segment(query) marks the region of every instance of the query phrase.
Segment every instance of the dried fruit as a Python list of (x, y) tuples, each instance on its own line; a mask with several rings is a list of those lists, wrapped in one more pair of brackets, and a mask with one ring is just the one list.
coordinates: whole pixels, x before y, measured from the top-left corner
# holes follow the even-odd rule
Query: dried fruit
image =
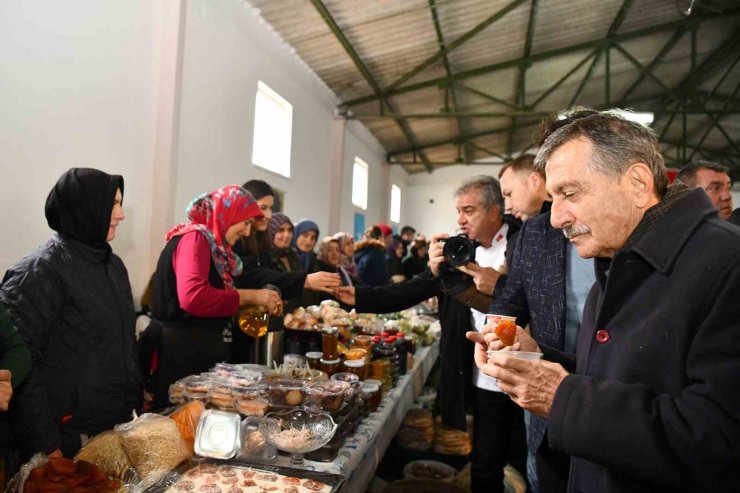
[(514, 344), (516, 335), (516, 324), (512, 321), (504, 320), (499, 323), (495, 330), (496, 335), (497, 335), (504, 346), (510, 346)]

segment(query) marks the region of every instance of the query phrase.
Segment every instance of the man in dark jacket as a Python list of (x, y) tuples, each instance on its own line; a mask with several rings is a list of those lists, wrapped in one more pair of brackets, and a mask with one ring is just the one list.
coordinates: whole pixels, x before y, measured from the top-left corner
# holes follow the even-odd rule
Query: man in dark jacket
[[(547, 417), (550, 446), (572, 455), (569, 491), (600, 492), (683, 491), (735, 491), (740, 463), (740, 394), (736, 391), (740, 365), (740, 315), (740, 230), (721, 219), (703, 189), (690, 191), (683, 183), (667, 188), (666, 170), (655, 135), (646, 128), (606, 112), (576, 121), (552, 133), (538, 153), (537, 164), (547, 168), (547, 188), (553, 196), (551, 223), (562, 231), (584, 258), (596, 257), (597, 281), (586, 302), (575, 362), (542, 345), (545, 358), (562, 362), (567, 369), (551, 361), (525, 361), (498, 350), (486, 363), (485, 344), (476, 344), (476, 362), (483, 371), (494, 377), (515, 402), (534, 413)], [(540, 349), (523, 331), (519, 332), (521, 350)], [(493, 333), (485, 336), (495, 349), (501, 346)]]
[(354, 298), (339, 296), (344, 303), (355, 304), (358, 311), (384, 312), (407, 308), (431, 297), (438, 296), (442, 337), (440, 343), (441, 375), (439, 393), (439, 400), (443, 424), (466, 431), (465, 412), (472, 403), (474, 419), (474, 435), (472, 462), (472, 489), (474, 493), (503, 491), (503, 468), (509, 461), (518, 471), (525, 472), (526, 450), (522, 412), (503, 394), (495, 390), (495, 384), (474, 370), (473, 345), (465, 339), (464, 333), (475, 326), (482, 328), (486, 310), (490, 306), (495, 285), (501, 275), (492, 267), (501, 268), (505, 261), (505, 252), (508, 239), (518, 228), (518, 221), (504, 221), (503, 202), (498, 181), (491, 176), (478, 176), (470, 179), (461, 185), (454, 196), (460, 231), (481, 244), (476, 250), (476, 262), (470, 262), (457, 270), (446, 268), (443, 246), (448, 234), (438, 234), (433, 236), (428, 270), (423, 274), (398, 284), (381, 288), (356, 288)]
[(6, 306), (21, 337), (31, 351), (33, 368), (26, 382), (18, 390), (11, 408), (14, 433), (24, 456), (37, 452), (71, 456), (81, 447), (81, 434), (92, 436), (130, 419), (132, 411), (140, 406), (141, 396), (141, 379), (136, 359), (134, 330), (135, 314), (127, 271), (121, 259), (113, 253), (108, 243), (115, 237), (117, 225), (125, 218), (122, 208), (123, 178), (93, 169), (73, 168), (61, 176), (47, 198), (45, 211), (48, 224), (57, 234), (6, 272), (0, 291), (0, 298)]

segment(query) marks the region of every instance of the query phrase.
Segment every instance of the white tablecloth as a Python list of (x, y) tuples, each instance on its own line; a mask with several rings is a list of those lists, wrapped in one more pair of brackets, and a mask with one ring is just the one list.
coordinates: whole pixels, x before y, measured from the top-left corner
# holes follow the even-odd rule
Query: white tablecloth
[[(378, 409), (361, 422), (355, 434), (347, 438), (345, 444), (339, 451), (335, 460), (327, 463), (306, 460), (306, 469), (339, 474), (345, 477), (346, 481), (343, 491), (352, 492), (361, 492), (366, 490), (388, 446), (400, 427), (406, 413), (413, 403), (414, 398), (419, 394), (439, 354), (439, 340), (432, 345), (418, 349), (414, 357), (414, 366), (407, 374), (400, 378), (398, 384), (385, 396)], [(280, 456), (277, 465), (289, 466), (289, 457)]]

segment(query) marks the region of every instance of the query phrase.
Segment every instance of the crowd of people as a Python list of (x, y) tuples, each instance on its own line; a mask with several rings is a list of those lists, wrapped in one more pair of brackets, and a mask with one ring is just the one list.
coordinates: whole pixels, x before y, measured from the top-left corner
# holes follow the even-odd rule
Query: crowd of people
[[(738, 486), (740, 459), (740, 395), (734, 391), (740, 372), (740, 232), (732, 206), (730, 171), (719, 163), (700, 161), (686, 165), (670, 185), (657, 138), (650, 129), (609, 112), (582, 110), (544, 120), (536, 137), (538, 155), (524, 154), (504, 165), (497, 177), (479, 176), (463, 181), (453, 195), (459, 232), (474, 242), (475, 260), (452, 268), (443, 248), (450, 235), (434, 234), (429, 242), (408, 225), (395, 234), (389, 224), (375, 224), (360, 239), (345, 231), (322, 237), (317, 222), (274, 212), (277, 194), (261, 179), (223, 187), (196, 197), (187, 208), (187, 221), (169, 230), (150, 285), (150, 323), (137, 342), (134, 330), (136, 315), (126, 267), (109, 245), (124, 218), (124, 178), (88, 168), (74, 168), (63, 174), (49, 194), (44, 213), (54, 236), (7, 271), (0, 287), (0, 453), (25, 461), (34, 453), (72, 457), (84, 439), (131, 419), (131, 411), (166, 407), (169, 384), (187, 375), (203, 372), (219, 361), (250, 362), (253, 340), (238, 330), (236, 318), (245, 307), (260, 306), (273, 316), (333, 298), (362, 312), (395, 312), (437, 296), (441, 323), (439, 407), (443, 424), (465, 431), (467, 412), (473, 413), (472, 492), (503, 491), (503, 470), (507, 462), (527, 476), (531, 491), (735, 491)], [(505, 347), (486, 314), (515, 316), (518, 331), (513, 345)], [(268, 331), (283, 331), (282, 317), (272, 316)], [(517, 351), (541, 354), (540, 361), (516, 358)]]

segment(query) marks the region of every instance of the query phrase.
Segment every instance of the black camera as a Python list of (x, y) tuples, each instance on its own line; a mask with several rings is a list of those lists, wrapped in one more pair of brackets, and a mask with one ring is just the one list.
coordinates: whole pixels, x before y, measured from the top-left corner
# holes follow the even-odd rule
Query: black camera
[(442, 241), (444, 241), (443, 254), (448, 264), (453, 267), (459, 267), (471, 262), (475, 262), (475, 253), (476, 249), (479, 244), (477, 241), (471, 240), (465, 235), (461, 234)]

